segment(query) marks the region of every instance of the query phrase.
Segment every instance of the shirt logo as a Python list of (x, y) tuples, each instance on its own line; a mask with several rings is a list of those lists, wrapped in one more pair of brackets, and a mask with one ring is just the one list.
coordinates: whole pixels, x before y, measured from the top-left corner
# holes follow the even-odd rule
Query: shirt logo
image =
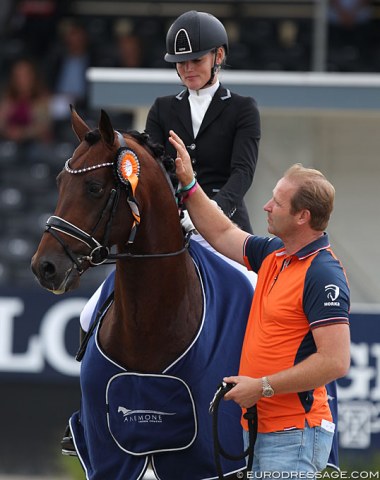
[(338, 298), (340, 291), (339, 287), (333, 284), (330, 284), (325, 286), (325, 291), (327, 298), (330, 301), (324, 302), (324, 306), (340, 306), (340, 302), (337, 302), (336, 299)]

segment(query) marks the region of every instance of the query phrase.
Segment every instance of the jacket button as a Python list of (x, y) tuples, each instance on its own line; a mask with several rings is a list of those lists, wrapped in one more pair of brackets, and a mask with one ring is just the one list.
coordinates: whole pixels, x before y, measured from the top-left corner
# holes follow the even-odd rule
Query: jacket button
[(196, 144), (192, 143), (194, 144), (192, 144), (188, 146), (186, 147), (191, 150), (195, 150), (196, 148)]
[(191, 161), (192, 165), (195, 165), (197, 162), (198, 161), (194, 158), (192, 158)]

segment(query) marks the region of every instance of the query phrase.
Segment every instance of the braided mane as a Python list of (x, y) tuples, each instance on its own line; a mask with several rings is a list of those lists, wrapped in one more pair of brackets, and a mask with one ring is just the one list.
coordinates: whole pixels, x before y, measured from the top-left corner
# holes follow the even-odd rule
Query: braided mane
[(175, 171), (175, 162), (173, 158), (166, 154), (164, 148), (161, 144), (153, 142), (150, 136), (145, 132), (142, 133), (134, 130), (130, 130), (132, 131), (125, 132), (137, 141), (141, 145), (149, 149), (153, 157), (162, 164), (167, 173), (174, 188), (176, 190), (178, 184), (178, 180)]
[[(176, 189), (178, 185), (178, 180), (175, 173), (175, 163), (174, 159), (166, 154), (164, 148), (161, 144), (153, 142), (149, 135), (145, 132), (139, 132), (135, 130), (131, 130), (126, 132), (121, 131), (121, 132), (130, 136), (142, 146), (148, 149), (152, 155), (164, 168), (168, 174), (174, 189)], [(99, 129), (94, 129), (94, 130), (87, 132), (84, 138), (89, 145), (94, 145), (101, 139), (101, 135)]]

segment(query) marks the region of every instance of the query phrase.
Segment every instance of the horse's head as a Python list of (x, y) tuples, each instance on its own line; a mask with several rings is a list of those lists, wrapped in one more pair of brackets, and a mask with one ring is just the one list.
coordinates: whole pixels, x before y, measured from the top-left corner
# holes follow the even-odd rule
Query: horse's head
[[(153, 253), (155, 249), (160, 248), (156, 237), (149, 234), (149, 230), (162, 231), (165, 224), (166, 236), (169, 228), (176, 238), (181, 235), (176, 204), (168, 183), (165, 178), (161, 163), (157, 161), (157, 156), (162, 155), (164, 151), (148, 143), (147, 137), (142, 134), (122, 134), (114, 130), (107, 114), (102, 110), (98, 128), (92, 131), (74, 109), (72, 109), (72, 127), (80, 143), (57, 178), (59, 194), (58, 201), (54, 214), (47, 220), (46, 229), (32, 261), (32, 269), (41, 285), (55, 293), (63, 293), (79, 286), (80, 275), (90, 266), (101, 264), (110, 257), (110, 248), (116, 244), (118, 252), (124, 252), (129, 244), (136, 253), (147, 248)], [(169, 225), (172, 217), (174, 225)], [(174, 245), (169, 241), (166, 246)]]

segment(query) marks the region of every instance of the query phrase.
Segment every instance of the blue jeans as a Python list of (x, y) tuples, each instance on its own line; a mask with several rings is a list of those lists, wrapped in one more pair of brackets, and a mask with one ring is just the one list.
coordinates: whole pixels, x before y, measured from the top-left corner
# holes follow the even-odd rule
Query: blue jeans
[[(307, 474), (298, 477), (302, 478), (313, 478), (315, 473), (324, 469), (327, 463), (331, 449), (334, 434), (320, 427), (312, 427), (306, 426), (305, 429), (298, 429), (267, 433), (258, 433), (254, 451), (254, 459), (252, 472), (248, 472), (248, 478), (298, 478), (297, 473)], [(246, 449), (249, 442), (249, 436), (247, 431), (243, 430), (244, 443)], [(295, 474), (289, 477), (289, 473)]]

